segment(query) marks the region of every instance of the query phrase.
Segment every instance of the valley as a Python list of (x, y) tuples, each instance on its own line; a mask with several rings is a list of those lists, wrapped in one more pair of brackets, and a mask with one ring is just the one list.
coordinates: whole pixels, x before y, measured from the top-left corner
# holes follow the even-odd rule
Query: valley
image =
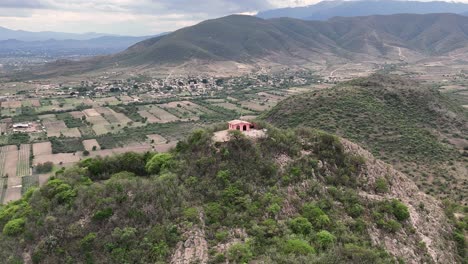
[[(7, 263), (167, 263), (175, 264), (210, 263), (466, 263), (468, 182), (468, 17), (458, 14), (430, 12), (435, 8), (461, 14), (468, 5), (459, 3), (374, 1), (352, 2), (328, 1), (308, 7), (278, 9), (259, 13), (255, 16), (233, 15), (212, 19), (165, 34), (149, 37), (126, 37), (114, 35), (14, 31), (0, 28), (4, 35), (14, 34), (19, 40), (0, 40), (0, 131), (0, 257)], [(415, 14), (391, 13), (402, 6), (415, 8)], [(372, 11), (383, 3), (389, 10)], [(59, 38), (73, 35), (73, 41)], [(351, 15), (338, 16), (345, 10)]]

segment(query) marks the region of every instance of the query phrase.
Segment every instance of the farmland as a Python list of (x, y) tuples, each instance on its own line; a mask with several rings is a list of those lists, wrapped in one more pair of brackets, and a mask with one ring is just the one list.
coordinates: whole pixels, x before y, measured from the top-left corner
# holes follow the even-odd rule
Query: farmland
[[(291, 85), (278, 85), (271, 81), (267, 83), (253, 76), (248, 79), (243, 78), (203, 79), (197, 80), (165, 80), (155, 79), (143, 84), (134, 79), (106, 81), (101, 80), (77, 82), (43, 85), (24, 84), (30, 89), (15, 93), (14, 88), (10, 97), (1, 103), (0, 136), (0, 174), (9, 177), (6, 185), (5, 200), (15, 200), (30, 187), (43, 183), (51, 174), (35, 174), (36, 165), (52, 162), (57, 168), (70, 166), (89, 156), (106, 156), (131, 151), (140, 153), (150, 151), (165, 152), (176, 146), (177, 142), (193, 130), (217, 123), (248, 116), (258, 116), (263, 110), (268, 109), (288, 95)], [(307, 73), (293, 85), (312, 84), (314, 77)], [(21, 122), (20, 129), (12, 127)], [(282, 76), (274, 81), (281, 83)]]
[(17, 170), (16, 176), (21, 177), (30, 175), (30, 163), (31, 145), (27, 144), (22, 144), (19, 151), (18, 155)]

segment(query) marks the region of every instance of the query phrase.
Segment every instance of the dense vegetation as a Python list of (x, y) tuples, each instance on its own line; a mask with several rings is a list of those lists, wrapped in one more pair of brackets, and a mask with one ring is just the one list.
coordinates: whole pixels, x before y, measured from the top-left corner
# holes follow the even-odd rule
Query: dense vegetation
[[(170, 154), (141, 154), (129, 153), (111, 157), (86, 159), (75, 167), (60, 171), (40, 189), (32, 189), (20, 200), (0, 208), (0, 248), (0, 257), (7, 263), (20, 263), (24, 252), (31, 252), (32, 263), (164, 263), (169, 261), (179, 242), (184, 241), (191, 232), (201, 231), (208, 244), (209, 263), (222, 263), (227, 259), (233, 263), (244, 263), (255, 260), (262, 260), (266, 263), (393, 263), (397, 260), (383, 249), (372, 246), (366, 227), (373, 225), (384, 232), (394, 233), (401, 229), (410, 229), (408, 208), (398, 200), (385, 200), (371, 204), (356, 194), (361, 184), (357, 179), (364, 161), (361, 157), (346, 154), (338, 138), (328, 134), (311, 130), (282, 131), (268, 126), (269, 137), (253, 142), (239, 133), (233, 132), (231, 141), (224, 143), (212, 143), (212, 133), (205, 130), (195, 131)], [(289, 162), (280, 161), (278, 157), (283, 157)], [(386, 191), (382, 186), (377, 190)]]
[[(266, 119), (276, 125), (283, 127), (307, 126), (338, 134), (361, 144), (372, 151), (374, 155), (396, 165), (406, 173), (420, 176), (422, 182), (427, 181), (425, 173), (438, 175), (439, 180), (440, 192), (457, 189), (453, 196), (459, 200), (465, 200), (467, 186), (461, 186), (462, 182), (444, 183), (441, 179), (445, 178), (449, 181), (453, 180), (445, 170), (441, 170), (436, 164), (459, 161), (463, 159), (456, 147), (447, 143), (447, 139), (461, 138), (468, 133), (466, 126), (468, 119), (466, 112), (436, 90), (422, 86), (418, 83), (409, 81), (396, 76), (384, 75), (374, 75), (370, 77), (358, 79), (338, 85), (334, 88), (310, 93), (293, 97), (281, 103), (265, 115)], [(422, 166), (416, 168), (415, 163)], [(425, 186), (428, 191), (431, 186)], [(426, 164), (428, 169), (423, 168)]]

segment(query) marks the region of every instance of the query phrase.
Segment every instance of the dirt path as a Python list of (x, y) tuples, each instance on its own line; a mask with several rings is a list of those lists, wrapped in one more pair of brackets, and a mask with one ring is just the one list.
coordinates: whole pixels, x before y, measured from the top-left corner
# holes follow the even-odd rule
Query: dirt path
[(399, 56), (401, 60), (406, 60), (407, 58), (407, 57), (403, 55), (402, 49), (399, 47), (398, 48)]

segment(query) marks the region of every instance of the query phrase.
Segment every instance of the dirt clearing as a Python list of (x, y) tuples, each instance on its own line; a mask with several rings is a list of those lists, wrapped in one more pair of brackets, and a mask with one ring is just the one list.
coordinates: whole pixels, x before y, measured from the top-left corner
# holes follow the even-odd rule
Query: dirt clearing
[(101, 148), (99, 144), (96, 139), (92, 139), (88, 140), (85, 140), (82, 142), (85, 149), (90, 152), (95, 150), (92, 149), (95, 147), (96, 147), (96, 150), (101, 150)]
[(36, 156), (44, 155), (48, 155), (52, 154), (52, 147), (51, 142), (44, 142), (40, 143), (37, 143), (33, 144), (33, 155)]

